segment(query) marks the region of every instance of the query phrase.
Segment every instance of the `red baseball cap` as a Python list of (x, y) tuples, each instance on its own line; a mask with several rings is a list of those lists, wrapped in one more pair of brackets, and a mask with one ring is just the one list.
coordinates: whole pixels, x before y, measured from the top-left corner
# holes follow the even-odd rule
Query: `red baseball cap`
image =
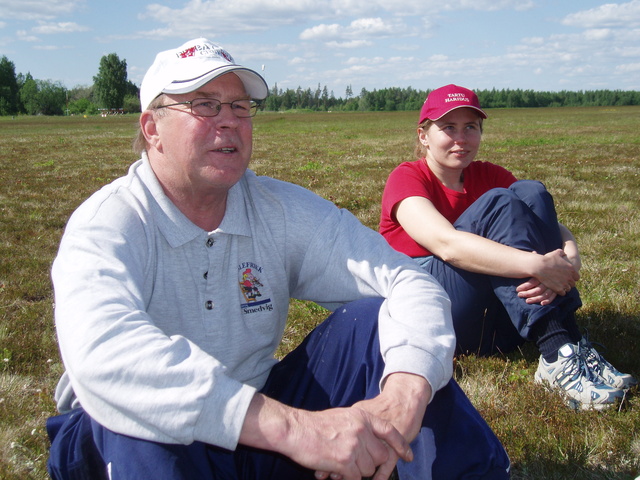
[(419, 124), (423, 122), (427, 119), (434, 121), (439, 119), (446, 114), (455, 109), (465, 107), (474, 109), (478, 111), (482, 118), (487, 118), (487, 114), (481, 109), (477, 95), (471, 90), (456, 85), (450, 84), (434, 90), (430, 92), (421, 109)]

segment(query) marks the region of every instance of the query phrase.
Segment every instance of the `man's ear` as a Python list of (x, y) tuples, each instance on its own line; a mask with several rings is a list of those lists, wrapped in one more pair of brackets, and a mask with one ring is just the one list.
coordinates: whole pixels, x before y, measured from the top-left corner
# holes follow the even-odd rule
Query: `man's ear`
[(158, 121), (157, 115), (151, 110), (146, 110), (141, 113), (140, 122), (141, 131), (149, 145), (159, 150), (160, 140), (158, 130), (157, 119)]

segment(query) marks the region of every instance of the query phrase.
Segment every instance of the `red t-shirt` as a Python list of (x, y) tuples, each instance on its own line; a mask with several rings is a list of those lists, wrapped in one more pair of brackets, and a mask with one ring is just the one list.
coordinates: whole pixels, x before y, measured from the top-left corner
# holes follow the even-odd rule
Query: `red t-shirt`
[(420, 257), (432, 254), (412, 239), (391, 214), (395, 206), (401, 201), (409, 197), (415, 196), (424, 197), (430, 200), (441, 214), (453, 224), (463, 212), (483, 194), (492, 188), (503, 187), (508, 187), (517, 180), (514, 175), (503, 167), (488, 162), (474, 161), (463, 170), (464, 182), (464, 192), (458, 192), (444, 186), (431, 171), (423, 159), (415, 161), (402, 163), (390, 174), (383, 193), (380, 226), (380, 232), (393, 248), (412, 257)]

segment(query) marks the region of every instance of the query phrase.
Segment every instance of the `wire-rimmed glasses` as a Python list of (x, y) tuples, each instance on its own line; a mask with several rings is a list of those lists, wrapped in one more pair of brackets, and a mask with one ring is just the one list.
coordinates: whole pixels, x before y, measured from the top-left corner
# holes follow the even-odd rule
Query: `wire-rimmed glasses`
[(189, 105), (191, 113), (196, 116), (209, 117), (216, 117), (220, 112), (223, 105), (229, 105), (236, 117), (241, 118), (254, 117), (260, 107), (259, 103), (253, 100), (245, 99), (235, 100), (231, 102), (221, 102), (218, 100), (210, 98), (197, 98), (193, 100), (158, 106), (157, 108), (165, 108), (180, 105)]

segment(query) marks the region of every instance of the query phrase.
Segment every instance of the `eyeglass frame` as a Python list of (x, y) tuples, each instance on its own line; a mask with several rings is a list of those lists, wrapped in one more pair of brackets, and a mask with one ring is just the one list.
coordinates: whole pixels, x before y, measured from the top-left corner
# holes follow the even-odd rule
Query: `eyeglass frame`
[[(189, 105), (189, 112), (195, 116), (209, 118), (215, 117), (220, 114), (223, 105), (229, 105), (234, 115), (238, 118), (250, 118), (254, 117), (261, 106), (261, 102), (253, 99), (240, 99), (229, 102), (222, 102), (216, 99), (203, 97), (199, 97), (190, 101), (180, 102), (164, 105), (155, 106), (156, 109), (166, 108), (181, 105)], [(204, 115), (194, 112), (193, 107), (193, 103), (200, 100), (216, 103), (219, 105), (215, 109), (211, 107), (211, 111), (216, 113), (209, 115)], [(232, 106), (238, 102), (243, 102), (249, 100), (250, 106), (248, 110), (248, 115), (239, 116), (236, 109)]]

